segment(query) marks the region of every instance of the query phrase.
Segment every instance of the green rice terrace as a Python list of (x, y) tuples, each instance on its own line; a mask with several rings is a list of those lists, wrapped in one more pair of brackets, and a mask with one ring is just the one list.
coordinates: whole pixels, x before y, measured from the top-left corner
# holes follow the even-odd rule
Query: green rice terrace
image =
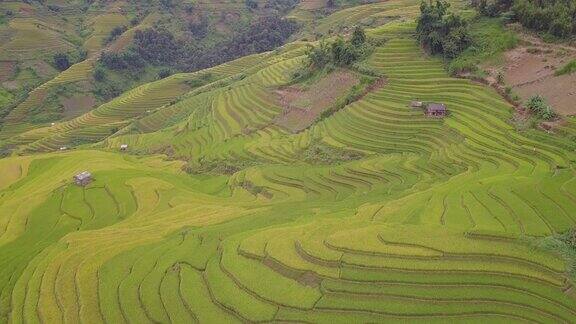
[[(17, 123), (29, 100), (14, 109), (7, 118), (14, 123), (0, 129), (0, 145), (12, 152), (0, 160), (0, 323), (173, 323), (308, 322), (317, 323), (434, 322), (501, 322), (576, 323), (576, 253), (559, 242), (576, 224), (576, 121), (572, 116), (552, 132), (535, 129), (518, 130), (512, 123), (515, 108), (491, 87), (466, 79), (450, 77), (441, 58), (424, 53), (415, 36), (420, 0), (391, 0), (346, 8), (318, 20), (317, 30), (337, 29), (371, 19), (380, 23), (366, 30), (367, 37), (378, 41), (362, 65), (372, 76), (353, 71), (337, 71), (343, 94), (335, 97), (316, 95), (333, 107), (367, 78), (379, 78), (359, 95), (328, 114), (301, 112), (311, 99), (289, 100), (307, 90), (291, 78), (305, 62), (310, 39), (301, 38), (272, 51), (246, 56), (221, 65), (191, 73), (180, 73), (136, 87), (86, 113), (66, 120), (34, 126)], [(87, 61), (74, 66), (28, 96), (31, 102), (49, 85), (83, 79), (91, 65)], [(410, 104), (415, 101), (444, 103), (449, 113), (443, 118), (432, 118)], [(302, 127), (290, 128), (289, 118), (303, 118)], [(77, 176), (85, 170), (91, 173), (86, 184)], [(87, 46), (95, 52), (100, 41), (89, 40)], [(309, 80), (311, 89), (322, 81)], [(304, 15), (302, 8), (292, 14)]]

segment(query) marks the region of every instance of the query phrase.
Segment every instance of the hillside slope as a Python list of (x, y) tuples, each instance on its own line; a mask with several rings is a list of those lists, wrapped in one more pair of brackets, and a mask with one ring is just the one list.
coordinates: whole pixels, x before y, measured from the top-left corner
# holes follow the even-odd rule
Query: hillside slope
[[(394, 0), (345, 8), (318, 21), (318, 28), (344, 31), (357, 24), (379, 21), (379, 26), (367, 30), (368, 36), (379, 41), (364, 66), (386, 80), (328, 117), (321, 118), (303, 131), (294, 132), (277, 121), (287, 110), (276, 94), (287, 86), (305, 58), (308, 41), (294, 41), (274, 51), (249, 56), (202, 71), (178, 74), (142, 86), (75, 118), (49, 126), (15, 132), (3, 139), (17, 154), (0, 160), (0, 322), (215, 323), (277, 321), (353, 323), (358, 322), (575, 322), (576, 296), (571, 265), (562, 255), (538, 246), (545, 237), (565, 232), (576, 225), (576, 122), (570, 118), (554, 135), (532, 129), (520, 133), (510, 123), (514, 109), (491, 88), (468, 80), (449, 77), (439, 59), (426, 55), (415, 40), (415, 20), (420, 2), (416, 0)], [(415, 100), (446, 103), (450, 113), (445, 119), (429, 118), (409, 104)], [(72, 176), (86, 169), (94, 175), (94, 181), (84, 188), (71, 183)]]

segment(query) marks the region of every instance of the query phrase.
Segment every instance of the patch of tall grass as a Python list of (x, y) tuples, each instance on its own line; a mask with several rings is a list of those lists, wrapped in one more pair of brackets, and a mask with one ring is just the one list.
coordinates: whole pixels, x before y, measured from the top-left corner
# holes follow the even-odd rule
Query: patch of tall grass
[(470, 46), (456, 58), (449, 63), (448, 68), (449, 72), (453, 74), (461, 72), (477, 72), (479, 64), (486, 62), (493, 63), (498, 63), (501, 59), (504, 52), (517, 46), (519, 39), (513, 32), (506, 29), (502, 18), (477, 17), (470, 23), (470, 32), (472, 39), (472, 45)]
[(574, 60), (572, 60), (560, 68), (555, 71), (555, 75), (558, 76), (570, 74), (576, 72), (576, 59)]

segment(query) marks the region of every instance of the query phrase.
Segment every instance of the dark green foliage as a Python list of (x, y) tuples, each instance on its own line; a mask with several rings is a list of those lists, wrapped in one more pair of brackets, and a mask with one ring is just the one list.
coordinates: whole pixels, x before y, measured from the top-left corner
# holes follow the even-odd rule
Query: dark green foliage
[(158, 30), (150, 28), (143, 31), (136, 31), (134, 38), (134, 50), (140, 58), (152, 64), (159, 65), (169, 64), (178, 59), (182, 46), (180, 42), (176, 40), (172, 33), (166, 30)]
[(251, 193), (253, 196), (261, 195), (269, 199), (274, 195), (270, 192), (264, 187), (255, 185), (254, 183), (250, 181), (245, 180), (238, 184), (239, 188), (240, 187)]
[(253, 10), (257, 9), (258, 7), (258, 2), (254, 0), (245, 0), (245, 4), (248, 9)]
[(299, 0), (267, 0), (264, 6), (265, 9), (270, 9), (275, 10), (281, 13), (285, 13), (293, 9), (299, 2)]
[(308, 163), (316, 165), (320, 164), (331, 165), (349, 161), (358, 160), (365, 156), (363, 154), (356, 151), (340, 148), (328, 145), (318, 141), (315, 141), (302, 152), (302, 160)]
[(104, 81), (106, 79), (106, 75), (105, 70), (101, 67), (99, 66), (95, 68), (93, 75), (95, 81), (100, 82)]
[(345, 42), (342, 38), (338, 38), (335, 42), (332, 43), (330, 48), (331, 54), (333, 61), (336, 65), (343, 66), (349, 66), (359, 58), (361, 49), (356, 46), (350, 42)]
[(331, 64), (337, 66), (349, 66), (365, 56), (368, 51), (366, 41), (366, 37), (363, 30), (357, 26), (351, 39), (347, 41), (340, 37), (330, 43), (322, 41), (320, 42), (319, 46), (311, 47), (307, 53), (308, 65), (312, 70), (325, 67), (326, 65)]
[(481, 15), (491, 17), (495, 17), (509, 10), (513, 4), (514, 0), (472, 0), (472, 4), (478, 11)]
[(528, 100), (525, 105), (529, 110), (537, 116), (546, 120), (550, 120), (557, 116), (556, 115), (551, 106), (547, 104), (543, 97), (539, 95), (535, 95)]
[(244, 160), (237, 160), (217, 161), (201, 159), (198, 161), (190, 161), (182, 167), (182, 170), (190, 174), (206, 174), (231, 175), (237, 172), (247, 168), (252, 167), (260, 163), (256, 161)]
[(162, 8), (166, 9), (170, 9), (173, 8), (174, 4), (173, 4), (172, 0), (160, 0), (160, 4)]
[(294, 21), (280, 18), (279, 16), (274, 15), (259, 18), (254, 21), (248, 28), (229, 40), (215, 45), (208, 49), (201, 49), (195, 48), (189, 49), (185, 48), (181, 59), (178, 63), (179, 68), (184, 70), (191, 71), (206, 68), (229, 61), (242, 56), (271, 50), (285, 43), (288, 38), (298, 29), (298, 25)]
[(109, 35), (105, 38), (104, 43), (104, 44), (108, 44), (115, 40), (116, 39), (127, 30), (127, 27), (125, 26), (115, 26), (117, 27), (113, 28)]
[(190, 22), (188, 24), (188, 30), (196, 39), (200, 39), (205, 38), (208, 34), (209, 27), (208, 20), (207, 16), (203, 15), (196, 21)]
[(566, 38), (576, 33), (576, 0), (550, 0), (546, 1), (536, 0), (515, 0), (512, 9), (517, 19), (526, 27), (540, 32), (544, 32), (559, 38)]
[(116, 84), (112, 82), (102, 82), (97, 84), (95, 91), (94, 89), (94, 94), (101, 99), (105, 101), (112, 99), (118, 96), (123, 92), (122, 87), (121, 87)]
[(71, 66), (71, 63), (68, 54), (64, 53), (55, 53), (53, 57), (53, 63), (56, 68), (61, 71), (63, 71), (67, 69)]
[(171, 75), (172, 73), (173, 72), (169, 69), (166, 68), (162, 69), (158, 72), (158, 77), (159, 79), (163, 79)]
[(434, 3), (422, 2), (420, 7), (421, 15), (418, 20), (417, 31), (418, 38), (422, 45), (426, 48), (433, 54), (440, 54), (447, 58), (454, 58), (465, 49), (469, 46), (471, 41), (469, 33), (468, 22), (460, 16), (448, 12), (450, 5), (447, 1), (438, 0)]
[(185, 81), (186, 84), (192, 88), (194, 88), (202, 86), (212, 81), (213, 77), (214, 76), (210, 73), (205, 73), (193, 79)]
[[(275, 15), (258, 18), (252, 23), (247, 30), (241, 32), (230, 40), (219, 43), (209, 48), (197, 47), (192, 44), (188, 44), (181, 40), (165, 29), (155, 29), (151, 28), (136, 32), (133, 43), (130, 48), (122, 53), (103, 53), (99, 61), (107, 68), (113, 70), (122, 70), (129, 69), (134, 71), (143, 69), (147, 64), (155, 66), (166, 66), (181, 71), (195, 71), (223, 63), (242, 56), (271, 50), (285, 43), (288, 38), (299, 28), (294, 21), (283, 19)], [(207, 27), (207, 21), (205, 20), (201, 29), (194, 29), (198, 37), (205, 36), (206, 30), (200, 30)]]
[(57, 5), (52, 4), (48, 4), (50, 5), (47, 5), (47, 8), (51, 11), (56, 12), (60, 12), (62, 9), (62, 7)]
[(135, 17), (130, 20), (130, 24), (131, 26), (135, 26), (139, 24), (140, 22), (140, 17), (137, 16)]
[(362, 46), (366, 41), (366, 36), (363, 28), (356, 26), (353, 33), (351, 40), (351, 44), (355, 46)]
[(120, 54), (111, 52), (106, 52), (102, 54), (100, 58), (100, 62), (107, 68), (113, 70), (120, 70), (131, 69), (136, 70), (145, 67), (145, 62), (139, 54), (133, 51), (129, 50), (124, 52)]
[(195, 10), (195, 5), (193, 4), (185, 4), (184, 7), (185, 12), (188, 14), (192, 14), (196, 9)]
[(322, 40), (319, 45), (314, 47), (310, 47), (307, 53), (307, 57), (309, 64), (312, 68), (320, 68), (325, 66), (331, 62), (330, 47), (328, 43)]

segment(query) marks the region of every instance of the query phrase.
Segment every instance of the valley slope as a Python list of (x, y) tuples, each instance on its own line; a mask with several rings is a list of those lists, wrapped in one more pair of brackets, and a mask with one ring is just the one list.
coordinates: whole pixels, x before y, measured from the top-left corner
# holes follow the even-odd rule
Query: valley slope
[[(277, 123), (285, 108), (275, 95), (278, 88), (287, 86), (304, 61), (308, 40), (294, 41), (274, 51), (248, 56), (195, 73), (183, 73), (142, 85), (75, 118), (43, 127), (14, 130), (0, 139), (15, 153), (0, 160), (0, 323), (194, 322), (211, 323), (278, 321), (352, 323), (357, 322), (573, 322), (576, 317), (576, 293), (567, 260), (555, 252), (538, 246), (544, 238), (567, 231), (576, 225), (576, 121), (569, 119), (552, 134), (533, 129), (520, 132), (510, 123), (514, 109), (490, 87), (447, 75), (442, 61), (424, 54), (415, 37), (415, 18), (419, 13), (419, 0), (392, 0), (347, 8), (319, 20), (317, 29), (345, 30), (357, 24), (379, 21), (379, 26), (367, 29), (367, 36), (379, 41), (364, 67), (386, 78), (382, 85), (302, 131), (292, 132)], [(444, 119), (429, 118), (409, 104), (415, 100), (445, 103), (451, 113)], [(86, 169), (92, 173), (95, 180), (84, 188), (71, 183), (74, 175)]]

